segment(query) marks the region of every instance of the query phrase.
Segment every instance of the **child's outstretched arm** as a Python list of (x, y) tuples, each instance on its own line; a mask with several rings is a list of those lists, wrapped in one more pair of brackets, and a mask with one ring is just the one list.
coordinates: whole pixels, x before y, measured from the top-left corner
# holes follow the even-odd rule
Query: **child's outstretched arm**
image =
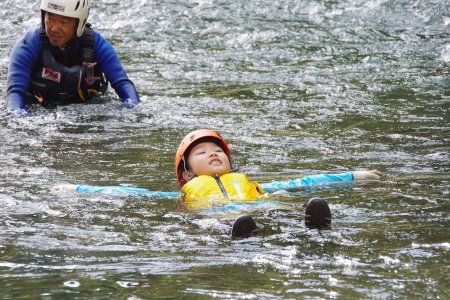
[(352, 172), (354, 177), (354, 181), (371, 179), (375, 180), (379, 179), (382, 175), (382, 173), (376, 170), (371, 170), (369, 171), (356, 171)]
[(265, 192), (272, 193), (281, 190), (286, 190), (307, 187), (318, 186), (330, 183), (339, 182), (350, 182), (369, 179), (378, 179), (382, 176), (381, 172), (374, 170), (369, 171), (361, 171), (349, 172), (337, 174), (322, 174), (306, 176), (305, 177), (292, 180), (282, 181), (276, 181), (268, 183), (264, 183), (260, 184)]
[(90, 186), (84, 185), (62, 184), (62, 185), (53, 186), (52, 190), (56, 192), (66, 192), (89, 193), (93, 193), (113, 195), (126, 196), (139, 196), (149, 198), (160, 198), (173, 200), (177, 200), (179, 196), (179, 192), (172, 192), (150, 191), (146, 189), (122, 186)]

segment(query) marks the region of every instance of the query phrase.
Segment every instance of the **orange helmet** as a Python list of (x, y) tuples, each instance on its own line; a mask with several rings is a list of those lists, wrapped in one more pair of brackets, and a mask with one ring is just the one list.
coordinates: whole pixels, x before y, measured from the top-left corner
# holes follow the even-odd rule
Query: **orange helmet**
[(212, 140), (219, 143), (219, 146), (221, 146), (226, 154), (230, 159), (231, 155), (231, 152), (227, 144), (223, 138), (219, 134), (212, 130), (206, 129), (199, 129), (201, 130), (196, 130), (186, 135), (181, 142), (176, 153), (175, 164), (175, 169), (178, 182), (181, 188), (186, 182), (186, 181), (182, 176), (184, 169), (181, 165), (182, 161), (185, 160), (184, 156), (193, 146), (202, 140)]

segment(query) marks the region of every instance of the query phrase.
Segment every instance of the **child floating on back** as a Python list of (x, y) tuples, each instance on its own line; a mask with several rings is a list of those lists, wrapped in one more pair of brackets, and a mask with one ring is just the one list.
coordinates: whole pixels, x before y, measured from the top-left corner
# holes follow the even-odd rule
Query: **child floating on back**
[[(299, 179), (259, 184), (255, 182), (249, 182), (247, 175), (237, 172), (237, 165), (226, 142), (217, 132), (206, 129), (202, 129), (191, 132), (184, 137), (177, 150), (175, 161), (175, 170), (177, 179), (181, 189), (179, 193), (165, 192), (154, 192), (143, 189), (118, 186), (96, 187), (92, 186), (60, 185), (52, 188), (56, 191), (68, 191), (106, 193), (137, 194), (144, 196), (159, 198), (177, 198), (180, 207), (187, 210), (200, 209), (213, 206), (227, 205), (238, 202), (264, 200), (272, 198), (270, 193), (282, 190), (286, 190), (340, 181), (352, 181), (368, 179), (378, 179), (382, 174), (377, 171), (359, 171), (336, 174), (324, 174), (308, 176)], [(309, 228), (323, 228), (331, 225), (331, 213), (327, 202), (320, 198), (314, 198), (309, 201), (305, 211), (305, 225)], [(252, 218), (247, 215), (241, 215), (235, 220), (232, 231), (232, 236), (240, 238), (255, 236), (258, 232), (258, 227)]]

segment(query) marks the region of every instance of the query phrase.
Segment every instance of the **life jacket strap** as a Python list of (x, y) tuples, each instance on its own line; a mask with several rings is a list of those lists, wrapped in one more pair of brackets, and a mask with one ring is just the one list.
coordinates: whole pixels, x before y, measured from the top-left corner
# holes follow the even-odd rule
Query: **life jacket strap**
[[(84, 76), (87, 74), (88, 68), (93, 68), (96, 64), (95, 60), (96, 54), (94, 47), (95, 42), (93, 29), (91, 28), (91, 24), (87, 23), (82, 36), (80, 37), (79, 44), (80, 50), (77, 55), (80, 55), (78, 61), (82, 63), (78, 65), (80, 72), (79, 76)], [(78, 88), (75, 93), (79, 100), (83, 101), (91, 97), (99, 94), (104, 95), (108, 86), (108, 82), (102, 72), (99, 70), (96, 77), (93, 70), (89, 70), (92, 76), (96, 80), (89, 79), (91, 80), (86, 79), (86, 83), (84, 83), (85, 78), (80, 77), (77, 83)], [(51, 51), (51, 44), (44, 27), (41, 24), (39, 34), (42, 47), (42, 62), (45, 69), (51, 66), (55, 67), (51, 71), (55, 70), (61, 74), (65, 72), (61, 67), (57, 67), (59, 64), (55, 59)], [(38, 100), (39, 104), (44, 105), (45, 100), (44, 96), (48, 96), (46, 92), (38, 90), (30, 90)], [(66, 88), (71, 84), (67, 83), (66, 76), (61, 76), (61, 81), (57, 80), (58, 84), (65, 84)], [(92, 84), (98, 79), (97, 84)], [(71, 76), (72, 80), (74, 80), (75, 76)], [(56, 83), (48, 83), (52, 85)], [(72, 69), (70, 72), (74, 72)], [(83, 79), (83, 85), (81, 82)]]
[(94, 60), (96, 52), (94, 49), (94, 36), (93, 31), (91, 28), (91, 24), (87, 23), (83, 33), (84, 39), (84, 45), (81, 58), (83, 62), (92, 63), (94, 62)]

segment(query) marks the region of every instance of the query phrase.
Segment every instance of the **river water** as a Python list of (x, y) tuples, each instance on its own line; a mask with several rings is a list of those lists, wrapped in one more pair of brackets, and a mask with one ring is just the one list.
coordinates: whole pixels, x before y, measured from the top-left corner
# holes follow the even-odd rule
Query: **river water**
[[(450, 147), (450, 4), (448, 0), (339, 0), (273, 1), (269, 0), (187, 1), (148, 0), (128, 1), (93, 1), (89, 22), (112, 43), (143, 100), (142, 107), (133, 111), (122, 107), (111, 91), (112, 101), (99, 104), (60, 107), (56, 109), (32, 108), (30, 117), (17, 119), (2, 110), (0, 116), (0, 299), (148, 299), (152, 298), (219, 299), (357, 299), (447, 298), (450, 287), (449, 151)], [(217, 129), (229, 143), (242, 171), (258, 182), (296, 178), (304, 175), (352, 170), (379, 169), (384, 175), (380, 181), (367, 181), (348, 186), (293, 191), (281, 200), (287, 209), (262, 209), (256, 204), (245, 208), (262, 228), (258, 237), (240, 241), (229, 238), (229, 215), (177, 212), (174, 201), (139, 197), (90, 194), (54, 193), (50, 187), (61, 183), (132, 186), (162, 191), (177, 191), (173, 168), (175, 150), (184, 135), (197, 128)], [(0, 1), (2, 20), (0, 24), (0, 99), (5, 99), (6, 77), (11, 47), (25, 31), (39, 23), (39, 1)], [(327, 199), (333, 214), (332, 230), (306, 230), (302, 221), (305, 204), (313, 195)]]

